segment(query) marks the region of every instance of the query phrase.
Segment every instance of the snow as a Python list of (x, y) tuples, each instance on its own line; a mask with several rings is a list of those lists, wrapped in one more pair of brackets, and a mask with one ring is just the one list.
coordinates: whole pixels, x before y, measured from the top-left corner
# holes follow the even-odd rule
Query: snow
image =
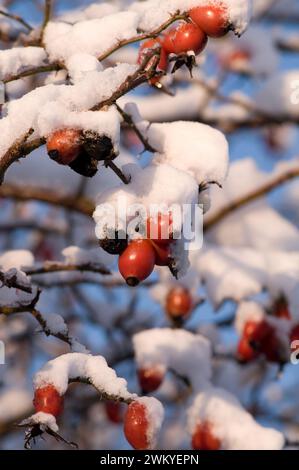
[(25, 425), (32, 426), (37, 424), (40, 425), (40, 430), (44, 431), (48, 428), (54, 432), (58, 432), (59, 429), (57, 424), (56, 421), (55, 417), (50, 414), (42, 412), (38, 412), (33, 415), (29, 418), (22, 421), (20, 424), (24, 426)]
[(177, 121), (173, 123), (156, 124), (152, 124), (148, 131), (149, 141), (153, 147), (157, 149), (159, 153), (154, 160), (157, 162), (167, 163), (178, 169), (185, 171), (194, 177), (199, 184), (214, 181), (222, 183), (226, 176), (228, 169), (228, 144), (223, 134), (219, 131), (201, 123)]
[(16, 47), (14, 48), (0, 51), (0, 81), (11, 75), (17, 74), (28, 68), (38, 67), (45, 64), (43, 63), (47, 60), (47, 56), (43, 48), (37, 47)]
[(66, 62), (66, 66), (69, 75), (73, 83), (83, 80), (86, 74), (87, 73), (93, 71), (102, 71), (103, 68), (100, 62), (93, 55), (82, 52), (78, 53), (72, 55)]
[(260, 292), (265, 284), (267, 279), (265, 261), (261, 252), (248, 248), (237, 248), (212, 246), (206, 245), (199, 255), (197, 265), (199, 274), (205, 284), (208, 295), (210, 299), (216, 307), (220, 305), (227, 299), (232, 299), (237, 302)]
[(139, 15), (132, 11), (125, 11), (116, 13), (100, 18), (92, 19), (78, 22), (72, 26), (63, 23), (51, 22), (47, 26), (44, 37), (46, 50), (49, 55), (51, 61), (67, 61), (73, 55), (79, 53), (86, 53), (98, 57), (113, 46), (117, 46), (118, 42), (122, 40), (131, 38), (137, 34)]
[(299, 80), (299, 70), (295, 69), (287, 72), (280, 72), (271, 76), (256, 94), (255, 98), (256, 106), (261, 110), (267, 113), (279, 116), (286, 115), (295, 118), (299, 116), (298, 96)]
[[(134, 96), (134, 102), (138, 107), (143, 118), (151, 122), (165, 122), (177, 119), (194, 119), (199, 115), (202, 108), (205, 107), (209, 99), (209, 95), (206, 89), (196, 84), (196, 86), (191, 86), (184, 88), (180, 88), (176, 90), (175, 96), (171, 96), (164, 94), (152, 94), (148, 96)], [(122, 97), (119, 101), (119, 105), (122, 106), (127, 102), (132, 100), (132, 97)]]
[(273, 429), (266, 428), (257, 423), (248, 412), (243, 409), (239, 401), (227, 391), (217, 388), (210, 387), (198, 394), (188, 411), (188, 431), (192, 435), (197, 425), (202, 422), (208, 421), (213, 429), (213, 433), (221, 442), (221, 446), (223, 450), (281, 450), (284, 445), (284, 439), (283, 434)]
[[(133, 343), (136, 362), (140, 368), (149, 364), (153, 364), (162, 365), (169, 369), (173, 370), (178, 374), (189, 379), (194, 390), (198, 390), (210, 379), (211, 373), (211, 353), (209, 341), (202, 336), (193, 334), (183, 330), (178, 330), (167, 328), (155, 328), (150, 330), (146, 330), (136, 334), (133, 337)], [(198, 373), (194, 373), (195, 369)]]
[(81, 117), (79, 112), (86, 111), (111, 96), (116, 89), (122, 84), (124, 80), (136, 70), (136, 66), (122, 64), (102, 71), (85, 72), (84, 79), (71, 86), (50, 84), (35, 89), (19, 99), (8, 103), (4, 106), (5, 116), (0, 123), (0, 129), (1, 135), (6, 136), (0, 142), (0, 158), (20, 136), (22, 136), (31, 128), (36, 129), (32, 138), (44, 136), (43, 132), (49, 132), (62, 125), (66, 125), (70, 122), (75, 123), (77, 116), (79, 124), (86, 126), (92, 125), (95, 129), (108, 135), (116, 145), (119, 135), (119, 119), (113, 109), (107, 112), (102, 111), (94, 116), (89, 113), (84, 113)]
[[(202, 5), (206, 5), (214, 2), (219, 4), (218, 0), (148, 0), (141, 2), (136, 2), (130, 7), (135, 11), (139, 12), (141, 15), (140, 28), (147, 31), (153, 30), (168, 19), (170, 15), (174, 15), (177, 11), (186, 12), (191, 8)], [(228, 14), (230, 22), (234, 25), (236, 33), (241, 34), (245, 31), (249, 21), (251, 13), (251, 0), (223, 0), (222, 2), (228, 9)]]
[(67, 335), (68, 333), (68, 328), (63, 318), (59, 315), (51, 313), (43, 313), (42, 316), (44, 320), (46, 323), (46, 327), (51, 333), (56, 334), (60, 334)]
[(32, 398), (31, 393), (24, 389), (14, 388), (8, 388), (1, 391), (0, 402), (0, 425), (8, 422), (12, 422), (17, 419), (18, 419), (30, 411), (32, 407)]
[(142, 397), (135, 401), (145, 406), (146, 410), (146, 416), (148, 421), (147, 434), (148, 443), (149, 443), (148, 449), (154, 449), (156, 446), (160, 430), (163, 422), (164, 416), (164, 409), (161, 403), (156, 398), (152, 397)]
[(68, 353), (60, 356), (48, 362), (35, 374), (34, 381), (34, 385), (35, 389), (43, 387), (50, 384), (56, 388), (60, 395), (64, 395), (68, 387), (69, 380), (80, 378), (84, 380), (88, 380), (95, 387), (99, 393), (107, 394), (114, 397), (121, 398), (125, 400), (134, 399), (135, 395), (130, 393), (127, 389), (127, 384), (126, 379), (118, 378), (114, 370), (108, 367), (106, 360), (101, 356), (95, 356), (79, 353)]
[(89, 19), (100, 18), (110, 14), (115, 13), (118, 9), (117, 5), (106, 2), (94, 3), (83, 9), (81, 8), (75, 10), (71, 10), (66, 12), (59, 16), (59, 20), (68, 23), (76, 23), (76, 22)]
[[(34, 261), (32, 253), (26, 250), (10, 250), (12, 251), (7, 251), (0, 255), (0, 270), (9, 276), (16, 274), (17, 276), (17, 280), (23, 284), (28, 285), (29, 281), (24, 272), (20, 269), (25, 266), (32, 266)], [(31, 299), (33, 295), (15, 289), (6, 287), (0, 287), (0, 305), (11, 305), (17, 302), (27, 301)]]

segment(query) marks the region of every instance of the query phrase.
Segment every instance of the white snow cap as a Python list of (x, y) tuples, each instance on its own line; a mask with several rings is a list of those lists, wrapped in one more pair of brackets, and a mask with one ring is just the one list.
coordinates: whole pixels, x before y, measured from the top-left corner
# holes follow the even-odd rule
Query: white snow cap
[(137, 34), (139, 15), (132, 11), (124, 11), (111, 14), (99, 19), (93, 19), (82, 21), (72, 25), (56, 22), (51, 22), (47, 25), (44, 38), (46, 50), (52, 61), (65, 61), (75, 54), (80, 53), (86, 53), (97, 57), (110, 48), (117, 45), (120, 40), (131, 38)]
[(156, 447), (157, 441), (164, 417), (164, 409), (160, 401), (153, 397), (141, 397), (134, 401), (136, 401), (141, 404), (145, 406), (146, 410), (146, 417), (148, 421), (147, 435), (147, 439), (149, 444), (149, 449), (153, 449)]
[(141, 2), (134, 2), (131, 9), (140, 13), (141, 17), (139, 25), (141, 29), (148, 31), (153, 30), (168, 19), (170, 15), (174, 15), (177, 11), (186, 12), (192, 8), (197, 6), (222, 3), (228, 10), (229, 21), (233, 24), (237, 34), (242, 34), (248, 25), (250, 19), (252, 4), (251, 0), (148, 0)]
[(17, 74), (23, 71), (23, 69), (30, 67), (37, 67), (43, 65), (47, 58), (46, 54), (43, 48), (39, 47), (17, 47), (6, 50), (0, 50), (0, 81), (7, 77), (11, 75)]
[(254, 420), (250, 414), (243, 409), (239, 401), (232, 395), (223, 389), (210, 387), (198, 394), (188, 411), (188, 431), (192, 436), (197, 425), (205, 421), (209, 422), (215, 435), (220, 441), (222, 450), (281, 450), (284, 445), (284, 439), (283, 434), (273, 429), (263, 427)]
[(148, 131), (149, 142), (159, 152), (154, 161), (167, 163), (178, 169), (185, 171), (194, 177), (199, 184), (214, 181), (221, 183), (225, 179), (228, 168), (228, 143), (224, 135), (219, 131), (209, 126), (199, 123), (178, 121), (178, 122), (159, 124), (152, 124)]
[(78, 378), (87, 379), (101, 393), (125, 399), (134, 399), (136, 395), (130, 393), (127, 389), (127, 384), (126, 380), (118, 377), (113, 369), (108, 366), (106, 360), (101, 356), (93, 356), (81, 353), (68, 353), (60, 356), (46, 363), (36, 374), (34, 378), (34, 385), (35, 389), (43, 387), (50, 384), (56, 388), (60, 395), (64, 395), (68, 387), (69, 380)]
[(136, 362), (141, 367), (150, 364), (160, 364), (175, 371), (180, 375), (189, 379), (192, 384), (193, 389), (197, 389), (209, 381), (211, 374), (211, 352), (209, 340), (200, 335), (196, 335), (183, 330), (176, 330), (168, 328), (156, 328), (149, 330), (143, 331), (134, 335), (133, 340)]
[(54, 432), (58, 432), (59, 428), (56, 422), (56, 420), (54, 416), (48, 413), (43, 412), (39, 412), (32, 415), (32, 416), (27, 419), (23, 420), (20, 424), (24, 426), (25, 425), (31, 426), (36, 424), (40, 425), (40, 429), (45, 432), (46, 428), (48, 428)]

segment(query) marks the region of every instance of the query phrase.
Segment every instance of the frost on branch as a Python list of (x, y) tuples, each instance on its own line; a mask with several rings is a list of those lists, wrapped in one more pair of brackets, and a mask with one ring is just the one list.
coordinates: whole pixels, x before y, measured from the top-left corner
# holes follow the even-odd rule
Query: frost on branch
[[(0, 255), (0, 272), (4, 273), (0, 276), (0, 305), (10, 305), (21, 302), (30, 300), (32, 298), (29, 278), (26, 275), (22, 270), (22, 266), (29, 266), (33, 264), (34, 259), (31, 252), (24, 250), (11, 250), (13, 251), (8, 251)], [(22, 290), (17, 288), (22, 287)]]
[(47, 58), (46, 54), (43, 48), (37, 47), (23, 47), (17, 48), (18, 47), (7, 50), (0, 50), (0, 79), (5, 81), (5, 78), (22, 72), (25, 68), (32, 67), (36, 67), (44, 65)]
[(283, 448), (284, 444), (284, 439), (283, 434), (275, 430), (263, 427), (255, 421), (249, 413), (244, 410), (237, 399), (229, 393), (221, 389), (215, 388), (208, 388), (196, 396), (191, 406), (188, 411), (188, 429), (191, 437), (195, 431), (197, 425), (206, 422), (210, 424), (216, 437), (220, 440), (222, 450), (279, 450)]

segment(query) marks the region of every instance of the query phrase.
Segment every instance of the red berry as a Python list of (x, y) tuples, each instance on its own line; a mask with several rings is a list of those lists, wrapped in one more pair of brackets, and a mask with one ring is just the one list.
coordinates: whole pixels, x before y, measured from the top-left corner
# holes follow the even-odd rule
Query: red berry
[(249, 362), (257, 358), (259, 354), (250, 344), (247, 338), (242, 337), (239, 342), (238, 344), (237, 351), (237, 356), (240, 361), (245, 362)]
[(53, 385), (48, 385), (44, 387), (36, 389), (33, 402), (36, 412), (42, 412), (51, 414), (56, 417), (62, 413), (64, 400), (62, 396), (61, 397), (56, 389)]
[(146, 408), (141, 402), (135, 401), (130, 404), (125, 415), (124, 426), (124, 430), (125, 436), (127, 440), (135, 450), (145, 450), (149, 448), (148, 429), (149, 423), (148, 421)]
[(281, 354), (278, 341), (276, 335), (274, 330), (272, 334), (266, 337), (263, 341), (261, 345), (261, 353), (265, 355), (266, 359), (270, 362), (281, 362)]
[(278, 318), (282, 318), (290, 320), (291, 319), (291, 315), (289, 310), (287, 301), (283, 298), (279, 298), (275, 303), (273, 309), (273, 315)]
[[(145, 54), (149, 49), (153, 49), (158, 46), (163, 46), (162, 45), (161, 40), (158, 38), (154, 39), (150, 39), (141, 44), (139, 51), (138, 60), (138, 64), (140, 64), (144, 61)], [(168, 68), (168, 56), (164, 48), (162, 47), (161, 47), (160, 58), (160, 60), (157, 67), (157, 70), (160, 71), (166, 72)], [(152, 85), (154, 85), (159, 82), (160, 78), (161, 77), (154, 77), (148, 81)], [(150, 60), (146, 66), (150, 68), (152, 65), (154, 60), (154, 56), (153, 59)]]
[(123, 422), (123, 408), (121, 403), (117, 402), (116, 402), (109, 401), (105, 402), (105, 410), (107, 418), (113, 423), (118, 424)]
[(274, 332), (274, 328), (267, 322), (263, 320), (264, 321), (257, 322), (253, 321), (249, 321), (245, 324), (243, 332), (244, 337), (249, 341), (250, 341), (256, 344), (257, 346), (262, 343), (265, 338), (272, 335)]
[(139, 383), (141, 388), (143, 392), (148, 393), (152, 392), (158, 389), (160, 386), (164, 378), (164, 370), (159, 366), (154, 366), (146, 368), (141, 368), (137, 371)]
[(171, 213), (164, 214), (160, 213), (147, 219), (146, 226), (147, 238), (159, 245), (167, 245), (171, 242), (173, 242), (173, 228), (172, 217)]
[(158, 266), (169, 266), (170, 260), (171, 259), (170, 254), (170, 246), (168, 245), (164, 245), (158, 244), (154, 242), (151, 242), (153, 247), (154, 247), (155, 253), (155, 264)]
[(201, 6), (196, 7), (190, 10), (189, 15), (193, 22), (205, 33), (210, 37), (214, 38), (218, 38), (223, 36), (227, 34), (230, 28), (228, 13), (226, 6), (221, 2), (217, 4), (214, 3), (209, 5)]
[(195, 450), (206, 450), (215, 451), (221, 449), (221, 443), (219, 439), (213, 434), (213, 430), (211, 425), (209, 422), (205, 422), (197, 426), (195, 431), (192, 437), (192, 448)]
[(49, 136), (47, 140), (47, 147), (48, 155), (59, 164), (68, 165), (74, 161), (79, 155), (81, 148), (81, 134), (80, 130), (72, 129), (63, 129), (56, 131)]
[(150, 241), (142, 239), (132, 241), (119, 257), (119, 271), (129, 286), (135, 286), (148, 277), (153, 271), (155, 264), (155, 251)]
[(181, 53), (186, 53), (193, 50), (196, 55), (203, 51), (207, 43), (207, 35), (199, 28), (193, 23), (182, 23), (181, 25), (168, 31), (164, 36), (163, 45), (164, 48), (168, 54), (173, 53), (177, 55)]
[(190, 313), (192, 309), (192, 298), (189, 292), (186, 288), (179, 286), (171, 289), (167, 296), (166, 301), (166, 311), (169, 316), (174, 320), (179, 319), (183, 319), (187, 317)]
[(299, 324), (295, 326), (291, 331), (290, 335), (290, 339), (291, 343), (294, 341), (298, 341), (299, 339)]

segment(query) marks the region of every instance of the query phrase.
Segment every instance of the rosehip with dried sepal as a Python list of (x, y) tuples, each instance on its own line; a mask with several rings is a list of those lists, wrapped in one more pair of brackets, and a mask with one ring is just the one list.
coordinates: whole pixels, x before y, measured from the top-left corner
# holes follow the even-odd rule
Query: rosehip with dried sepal
[(137, 372), (139, 384), (141, 389), (143, 393), (148, 393), (156, 391), (162, 383), (165, 375), (165, 368), (161, 366), (157, 365), (153, 365), (147, 367), (139, 368)]
[(182, 286), (178, 286), (171, 289), (168, 294), (166, 298), (166, 304), (165, 306), (167, 315), (173, 320), (183, 320), (187, 318), (191, 312), (193, 304), (192, 297), (188, 289)]
[[(139, 65), (141, 65), (145, 57), (146, 52), (151, 49), (156, 49), (154, 48), (160, 47), (160, 60), (157, 66), (156, 71), (167, 72), (168, 66), (168, 55), (165, 50), (159, 37), (154, 39), (149, 39), (142, 43), (139, 50), (138, 60), (137, 61)], [(149, 80), (150, 85), (154, 85), (160, 81), (160, 77), (154, 77)], [(155, 59), (154, 60), (154, 56), (147, 64), (147, 68), (150, 68), (152, 66)]]
[(127, 440), (134, 449), (139, 450), (145, 450), (149, 448), (149, 443), (148, 432), (149, 424), (146, 407), (141, 402), (135, 401), (130, 403), (127, 409), (124, 420), (124, 433)]
[(217, 438), (213, 430), (213, 426), (207, 421), (197, 425), (192, 437), (192, 450), (205, 450), (216, 451), (221, 449), (221, 442), (219, 438)]
[(64, 399), (53, 385), (46, 385), (45, 387), (37, 388), (35, 391), (33, 403), (35, 408), (35, 412), (41, 412), (48, 413), (56, 417), (57, 417), (62, 413), (63, 409)]
[(100, 245), (103, 250), (112, 255), (119, 255), (127, 248), (128, 244), (127, 236), (118, 231), (114, 233), (114, 238), (108, 238), (100, 239), (99, 242)]
[(163, 46), (165, 50), (168, 54), (172, 53), (177, 55), (191, 51), (194, 51), (195, 54), (199, 54), (203, 51), (207, 44), (208, 39), (206, 34), (199, 28), (193, 23), (182, 23), (177, 27), (170, 30), (165, 33), (163, 41)]
[(219, 38), (224, 36), (228, 33), (230, 29), (229, 16), (227, 7), (221, 1), (215, 2), (209, 4), (200, 6), (194, 8), (189, 11), (189, 15), (193, 22), (205, 33), (210, 37), (215, 38)]
[(79, 155), (82, 147), (82, 134), (80, 130), (76, 129), (67, 128), (65, 129), (57, 130), (50, 135), (47, 140), (47, 151), (50, 158), (60, 164), (64, 165), (68, 165), (74, 161)]
[(155, 251), (150, 241), (142, 239), (138, 239), (131, 242), (119, 257), (118, 265), (120, 273), (128, 285), (132, 287), (136, 286), (150, 276), (150, 275), (154, 269), (155, 263)]

